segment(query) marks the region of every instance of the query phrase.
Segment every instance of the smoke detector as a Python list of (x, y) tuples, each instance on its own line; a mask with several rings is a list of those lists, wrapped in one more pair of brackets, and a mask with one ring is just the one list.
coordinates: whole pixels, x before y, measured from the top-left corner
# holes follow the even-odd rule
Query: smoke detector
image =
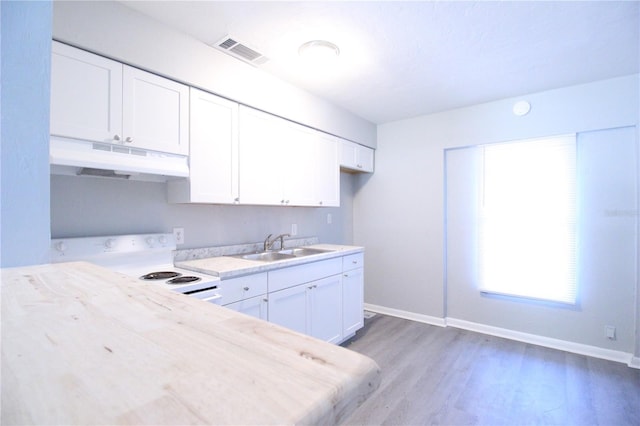
[(252, 65), (257, 66), (262, 65), (268, 61), (268, 58), (247, 45), (247, 44), (239, 42), (236, 38), (227, 35), (213, 45), (217, 49), (234, 57)]

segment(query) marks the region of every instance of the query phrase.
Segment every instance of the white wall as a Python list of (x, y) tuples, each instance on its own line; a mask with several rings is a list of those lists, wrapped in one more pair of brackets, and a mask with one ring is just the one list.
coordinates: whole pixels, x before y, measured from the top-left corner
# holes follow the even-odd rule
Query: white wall
[[(107, 235), (153, 232), (171, 232), (173, 227), (185, 227), (185, 244), (177, 248), (195, 248), (262, 241), (270, 233), (290, 233), (292, 223), (298, 226), (298, 236), (318, 236), (323, 243), (351, 244), (353, 232), (353, 175), (341, 173), (341, 206), (336, 208), (257, 206), (168, 204), (166, 200), (166, 185), (162, 183), (141, 182), (102, 178), (66, 176), (51, 176), (51, 226), (53, 238)], [(332, 215), (332, 224), (327, 223), (327, 214)]]
[(1, 25), (1, 61), (0, 82), (2, 122), (0, 126), (1, 150), (1, 196), (0, 200), (1, 256), (0, 263), (2, 267), (20, 266), (47, 262), (49, 249), (49, 168), (48, 164), (50, 65), (52, 5), (48, 2), (25, 2), (1, 1), (0, 5)]
[(168, 77), (236, 101), (374, 148), (376, 144), (376, 125), (361, 118), (318, 97), (312, 95), (247, 64), (218, 51), (190, 37), (169, 28), (133, 10), (113, 1), (55, 1), (54, 7), (53, 35), (56, 39)]
[[(507, 99), (446, 112), (380, 125), (378, 129), (378, 148), (376, 154), (376, 174), (358, 179), (354, 204), (354, 243), (367, 247), (365, 302), (420, 315), (441, 318), (445, 316), (444, 219), (444, 149), (486, 143), (638, 125), (639, 112), (639, 75), (633, 75), (594, 83), (522, 96), (532, 104), (531, 113), (517, 118), (511, 111), (515, 99)], [(517, 324), (502, 315), (499, 327), (517, 329)], [(584, 336), (575, 335), (574, 341), (589, 344)], [(615, 305), (603, 309), (616, 309)]]

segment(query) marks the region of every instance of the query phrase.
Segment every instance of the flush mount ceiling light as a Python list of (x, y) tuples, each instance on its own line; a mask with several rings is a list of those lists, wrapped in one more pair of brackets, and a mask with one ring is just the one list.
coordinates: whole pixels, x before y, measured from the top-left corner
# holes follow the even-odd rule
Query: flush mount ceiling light
[(299, 47), (298, 52), (301, 57), (310, 58), (316, 60), (320, 60), (331, 59), (339, 56), (340, 52), (338, 46), (330, 42), (322, 40), (314, 40), (305, 43)]

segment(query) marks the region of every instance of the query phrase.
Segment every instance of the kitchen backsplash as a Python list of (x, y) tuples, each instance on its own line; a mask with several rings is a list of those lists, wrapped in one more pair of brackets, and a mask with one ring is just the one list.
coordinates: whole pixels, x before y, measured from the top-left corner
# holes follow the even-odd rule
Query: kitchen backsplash
[(268, 234), (292, 233), (292, 225), (297, 224), (297, 238), (304, 236), (317, 236), (322, 243), (343, 244), (353, 244), (353, 220), (354, 176), (341, 172), (341, 206), (331, 208), (196, 204), (168, 204), (166, 196), (166, 184), (160, 183), (68, 176), (51, 175), (51, 238), (61, 238), (165, 232), (171, 232), (174, 227), (184, 228), (185, 243), (177, 249), (193, 249), (202, 247), (225, 246), (248, 242), (263, 241)]
[[(264, 242), (258, 242), (254, 243), (240, 244), (233, 245), (210, 247), (191, 249), (176, 250), (174, 257), (174, 262), (176, 262), (221, 256), (259, 252), (263, 250), (264, 246)], [(289, 238), (284, 240), (284, 248), (290, 248), (311, 245), (319, 243), (319, 237), (308, 237), (304, 238)], [(280, 248), (278, 241), (275, 248)]]

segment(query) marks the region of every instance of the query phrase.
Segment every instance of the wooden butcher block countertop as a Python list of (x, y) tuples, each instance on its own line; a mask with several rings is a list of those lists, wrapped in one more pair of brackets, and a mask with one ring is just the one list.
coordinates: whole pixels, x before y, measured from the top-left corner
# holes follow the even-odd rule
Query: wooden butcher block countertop
[(374, 361), (357, 353), (215, 305), (146, 284), (88, 263), (74, 262), (2, 270), (2, 389), (1, 424), (337, 424), (379, 387), (379, 369)]

